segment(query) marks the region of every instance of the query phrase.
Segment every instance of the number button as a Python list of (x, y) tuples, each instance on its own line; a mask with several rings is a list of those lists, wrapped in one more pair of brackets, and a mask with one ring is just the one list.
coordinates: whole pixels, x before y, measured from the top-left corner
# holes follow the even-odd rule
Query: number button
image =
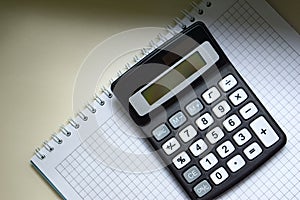
[(229, 96), (229, 98), (234, 105), (236, 106), (245, 101), (248, 97), (248, 96), (244, 90), (240, 88), (240, 89), (237, 90)]
[(234, 77), (234, 76), (230, 74), (231, 75), (228, 75), (219, 82), (219, 85), (224, 92), (226, 92), (233, 88), (236, 84), (237, 86), (237, 81)]
[(205, 196), (208, 192), (212, 190), (212, 188), (210, 184), (209, 184), (207, 180), (204, 180), (202, 181), (196, 185), (193, 189), (194, 191), (197, 195), (197, 196), (201, 198), (201, 197)]
[(228, 156), (233, 152), (234, 152), (235, 148), (231, 142), (229, 141), (227, 141), (225, 142), (219, 146), (216, 150), (221, 157), (224, 158)]
[(222, 101), (219, 103), (212, 109), (215, 115), (219, 118), (220, 118), (227, 114), (231, 109), (230, 105), (224, 100), (225, 101)]
[(197, 178), (201, 176), (201, 172), (200, 171), (196, 166), (192, 166), (192, 167), (188, 169), (188, 170), (183, 173), (183, 175), (185, 179), (188, 183), (190, 183), (197, 179)]
[(246, 164), (244, 159), (240, 156), (242, 155), (236, 155), (227, 162), (227, 165), (232, 172), (235, 172), (242, 168), (245, 164)]
[(188, 142), (189, 141), (197, 135), (197, 131), (192, 127), (194, 126), (190, 125), (188, 126), (179, 132), (179, 135), (181, 139), (185, 142)]
[(204, 152), (208, 147), (206, 143), (205, 143), (203, 139), (200, 139), (198, 140), (192, 144), (189, 148), (192, 153), (194, 156), (198, 156)]
[(238, 145), (241, 146), (251, 139), (252, 137), (252, 136), (249, 131), (245, 128), (243, 128), (243, 129), (236, 133), (233, 137), (233, 138)]
[(200, 130), (203, 130), (207, 128), (212, 124), (214, 123), (214, 119), (212, 117), (209, 113), (205, 113), (196, 120), (196, 123)]
[(185, 152), (183, 152), (179, 154), (174, 158), (173, 159), (172, 161), (177, 169), (180, 169), (187, 165), (191, 160), (187, 153)]
[(271, 146), (279, 140), (279, 137), (264, 117), (260, 116), (252, 122), (250, 124), (251, 129), (253, 130), (265, 147), (269, 147)]
[(223, 125), (226, 129), (226, 130), (230, 132), (231, 131), (232, 131), (238, 127), (240, 124), (241, 126), (241, 121), (238, 117), (238, 116), (234, 114), (232, 115), (226, 119), (223, 123)]
[(186, 122), (187, 118), (186, 117), (183, 113), (183, 112), (180, 111), (178, 112), (171, 117), (170, 117), (169, 121), (170, 123), (175, 129), (179, 127)]
[(207, 104), (210, 104), (217, 100), (221, 95), (217, 88), (215, 87), (213, 87), (209, 89), (205, 92), (204, 92), (202, 96), (204, 100), (205, 100)]
[(193, 116), (198, 113), (203, 109), (203, 106), (201, 102), (197, 99), (194, 100), (186, 106), (186, 109), (189, 115), (192, 116)]
[(239, 110), (240, 113), (244, 119), (248, 119), (255, 115), (258, 111), (257, 107), (251, 102), (247, 104)]
[(220, 140), (224, 137), (224, 132), (220, 129), (222, 128), (216, 127), (215, 128), (208, 132), (206, 135), (207, 138), (211, 144), (214, 144)]
[(180, 144), (179, 143), (175, 137), (174, 137), (170, 139), (162, 145), (162, 147), (166, 154), (169, 155), (173, 153), (178, 149), (180, 148)]
[(249, 160), (253, 160), (255, 158), (260, 154), (262, 153), (262, 150), (260, 146), (255, 142), (254, 142), (245, 149), (243, 150), (245, 151), (243, 151), (245, 155), (246, 155)]
[(156, 140), (159, 141), (166, 137), (170, 132), (169, 128), (164, 124), (162, 124), (160, 125), (152, 131), (152, 133)]
[(224, 181), (229, 177), (229, 175), (225, 169), (223, 168), (225, 167), (220, 167), (211, 174), (210, 177), (215, 184), (218, 185)]
[(213, 153), (209, 153), (209, 154), (205, 156), (205, 157), (200, 160), (200, 163), (203, 169), (207, 171), (208, 170), (215, 166), (218, 163), (218, 159), (216, 157)]

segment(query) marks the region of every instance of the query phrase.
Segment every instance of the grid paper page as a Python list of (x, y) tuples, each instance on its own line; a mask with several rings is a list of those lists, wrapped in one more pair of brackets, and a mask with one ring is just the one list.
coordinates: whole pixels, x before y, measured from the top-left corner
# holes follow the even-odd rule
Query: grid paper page
[[(241, 0), (234, 3), (232, 7), (224, 12), (219, 18), (209, 25), (209, 28), (233, 64), (287, 135), (288, 140), (285, 147), (257, 171), (220, 197), (220, 199), (265, 199), (297, 199), (300, 189), (296, 186), (300, 183), (299, 162), (300, 158), (296, 156), (300, 152), (299, 139), (300, 110), (299, 103), (300, 59), (299, 55), (246, 1)], [(165, 168), (147, 173), (128, 173), (113, 169), (101, 163), (89, 153), (97, 153), (97, 147), (102, 146), (96, 135), (102, 134), (106, 139), (126, 152), (137, 153), (146, 153), (151, 151), (147, 142), (138, 137), (140, 132), (117, 106), (113, 115), (94, 133), (85, 141), (89, 148), (82, 144), (78, 147), (59, 164), (55, 167), (57, 171), (82, 199), (184, 199), (188, 198), (177, 183)], [(138, 135), (130, 135), (134, 131)], [(113, 97), (112, 101), (116, 101)]]

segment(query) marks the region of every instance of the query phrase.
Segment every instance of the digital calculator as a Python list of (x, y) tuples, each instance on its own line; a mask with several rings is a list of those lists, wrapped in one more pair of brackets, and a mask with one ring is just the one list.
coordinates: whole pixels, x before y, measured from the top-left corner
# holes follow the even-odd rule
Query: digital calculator
[(113, 83), (111, 89), (114, 94), (135, 123), (142, 129), (151, 144), (190, 197), (192, 199), (213, 199), (236, 184), (259, 167), (284, 146), (286, 142), (286, 136), (228, 59), (207, 28), (202, 22), (196, 22), (143, 58)]

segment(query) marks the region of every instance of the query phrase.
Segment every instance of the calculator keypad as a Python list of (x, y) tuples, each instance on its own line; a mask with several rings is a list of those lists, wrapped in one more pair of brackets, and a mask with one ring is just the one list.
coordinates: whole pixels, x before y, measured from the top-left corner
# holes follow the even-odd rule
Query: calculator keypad
[[(245, 89), (239, 85), (238, 81), (232, 74), (228, 74), (214, 86), (210, 87), (196, 98), (191, 100), (188, 104), (184, 106), (184, 110), (176, 112), (168, 118), (168, 122), (160, 125), (151, 132), (157, 141), (163, 140), (161, 147), (166, 155), (171, 157), (173, 165), (178, 170), (182, 170), (181, 175), (184, 181), (188, 184), (192, 184), (192, 188), (197, 197), (203, 197), (213, 189), (214, 185), (221, 185), (229, 179), (231, 174), (237, 173), (242, 169), (247, 166), (247, 162), (254, 160), (263, 153), (263, 146), (267, 148), (278, 142), (279, 138), (266, 119), (262, 116), (257, 116), (260, 111), (259, 108), (248, 95)], [(170, 136), (171, 128), (175, 129), (175, 135)], [(245, 120), (250, 120), (247, 127), (243, 124)]]

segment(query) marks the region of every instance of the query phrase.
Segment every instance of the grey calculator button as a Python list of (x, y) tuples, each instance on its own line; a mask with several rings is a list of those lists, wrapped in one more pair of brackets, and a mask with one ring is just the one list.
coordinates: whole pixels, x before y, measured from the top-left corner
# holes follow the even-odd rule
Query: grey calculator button
[(171, 117), (169, 119), (170, 124), (175, 128), (178, 128), (179, 127), (186, 122), (187, 118), (186, 117), (183, 113), (184, 112), (179, 111), (181, 112), (178, 112)]
[(208, 182), (207, 180), (204, 180), (202, 181), (193, 188), (195, 193), (196, 193), (198, 197), (203, 197), (205, 195), (210, 191), (211, 191), (212, 187), (211, 186)]
[(201, 176), (201, 172), (200, 171), (196, 166), (192, 166), (192, 167), (188, 169), (188, 170), (183, 173), (183, 175), (185, 179), (188, 183), (190, 183), (197, 179), (197, 178)]
[(152, 133), (156, 140), (160, 141), (161, 140), (167, 136), (170, 132), (169, 128), (164, 124), (162, 124), (160, 125), (153, 130)]
[(186, 106), (186, 109), (189, 114), (189, 115), (193, 116), (198, 113), (203, 109), (203, 106), (201, 102), (197, 99), (194, 100)]

